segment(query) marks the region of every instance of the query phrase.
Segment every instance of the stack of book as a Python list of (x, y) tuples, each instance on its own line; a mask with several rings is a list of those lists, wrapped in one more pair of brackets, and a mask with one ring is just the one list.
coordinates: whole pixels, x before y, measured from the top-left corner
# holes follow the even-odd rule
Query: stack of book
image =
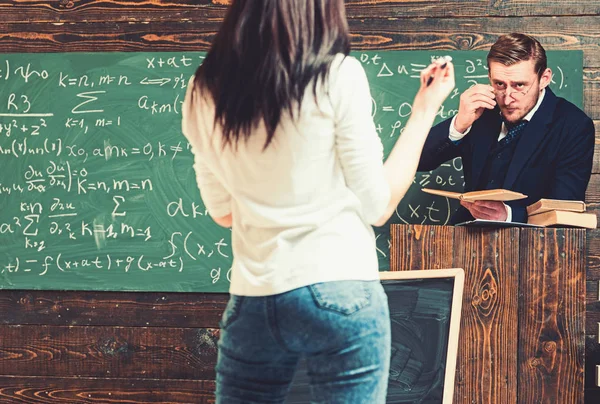
[(528, 219), (528, 224), (543, 226), (576, 227), (591, 228), (597, 228), (597, 216), (593, 213), (586, 213), (586, 206), (584, 202), (580, 201), (557, 200), (549, 199), (540, 199), (539, 201), (527, 207)]

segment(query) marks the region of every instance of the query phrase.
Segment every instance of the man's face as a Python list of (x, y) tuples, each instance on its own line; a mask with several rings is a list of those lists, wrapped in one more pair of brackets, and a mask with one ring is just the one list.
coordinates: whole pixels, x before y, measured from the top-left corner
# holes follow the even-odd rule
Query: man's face
[[(497, 62), (490, 62), (489, 69), (489, 77), (496, 96), (496, 100), (501, 111), (503, 118), (510, 123), (514, 123), (520, 120), (531, 111), (536, 104), (542, 90), (541, 81), (535, 70), (533, 60), (528, 60), (509, 66), (505, 66)], [(542, 78), (545, 84), (545, 77), (549, 69), (547, 69)]]

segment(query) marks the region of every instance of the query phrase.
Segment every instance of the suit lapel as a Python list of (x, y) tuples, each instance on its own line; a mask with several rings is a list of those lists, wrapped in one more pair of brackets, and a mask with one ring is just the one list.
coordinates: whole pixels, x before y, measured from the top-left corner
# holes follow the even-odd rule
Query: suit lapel
[(536, 112), (519, 137), (515, 152), (508, 169), (503, 186), (506, 189), (511, 189), (516, 179), (531, 156), (532, 156), (547, 133), (557, 102), (557, 98), (547, 86), (544, 99)]
[(488, 156), (490, 150), (492, 146), (497, 139), (501, 129), (502, 122), (498, 107), (492, 110), (484, 112), (483, 116), (474, 125), (481, 126), (481, 130), (480, 128), (473, 127), (472, 130), (477, 133), (481, 132), (481, 135), (472, 136), (473, 140), (472, 179), (472, 185), (473, 189), (476, 189), (478, 185), (480, 177), (484, 169)]

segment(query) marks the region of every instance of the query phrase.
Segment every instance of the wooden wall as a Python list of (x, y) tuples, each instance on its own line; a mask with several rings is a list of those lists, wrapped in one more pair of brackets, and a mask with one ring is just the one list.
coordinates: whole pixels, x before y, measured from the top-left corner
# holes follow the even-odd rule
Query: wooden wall
[(394, 271), (451, 268), (464, 268), (465, 278), (453, 404), (487, 403), (492, 404), (516, 403), (523, 404), (582, 404), (584, 397), (584, 374), (585, 250), (587, 234), (585, 229), (548, 229), (512, 228), (492, 230), (462, 227), (400, 224), (391, 226), (390, 266)]
[[(68, 403), (141, 402), (208, 403), (213, 401), (214, 373), (218, 320), (226, 302), (227, 295), (139, 293), (0, 291), (0, 403)], [(584, 53), (584, 109), (596, 122), (598, 144), (600, 140), (600, 0), (549, 0), (545, 1), (523, 0), (347, 0), (347, 6), (354, 47), (358, 49), (430, 49), (487, 50), (500, 34), (517, 31), (532, 34), (548, 49), (582, 49)], [(0, 0), (0, 52), (139, 51), (206, 50), (221, 21), (228, 0), (123, 1), (119, 0)], [(588, 234), (588, 299), (586, 379), (586, 403), (600, 403), (600, 389), (594, 388), (594, 364), (600, 364), (598, 284), (600, 280), (600, 231)], [(594, 173), (586, 196), (591, 208), (600, 213), (600, 150), (595, 151)]]

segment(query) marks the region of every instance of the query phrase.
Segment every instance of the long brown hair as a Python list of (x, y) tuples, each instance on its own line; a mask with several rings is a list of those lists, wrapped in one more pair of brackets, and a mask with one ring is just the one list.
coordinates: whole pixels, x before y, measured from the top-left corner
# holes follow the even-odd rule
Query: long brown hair
[(215, 125), (222, 125), (223, 145), (239, 142), (240, 137), (248, 138), (256, 126), (263, 120), (267, 133), (265, 148), (270, 144), (283, 113), (288, 112), (294, 114), (294, 105), (300, 106), (307, 86), (313, 81), (316, 96), (317, 81), (325, 82), (331, 64), (336, 54), (341, 53), (348, 55), (350, 48), (349, 32), (343, 0), (233, 0), (225, 18), (202, 65), (197, 69), (194, 84), (197, 90), (208, 90), (215, 103)]

